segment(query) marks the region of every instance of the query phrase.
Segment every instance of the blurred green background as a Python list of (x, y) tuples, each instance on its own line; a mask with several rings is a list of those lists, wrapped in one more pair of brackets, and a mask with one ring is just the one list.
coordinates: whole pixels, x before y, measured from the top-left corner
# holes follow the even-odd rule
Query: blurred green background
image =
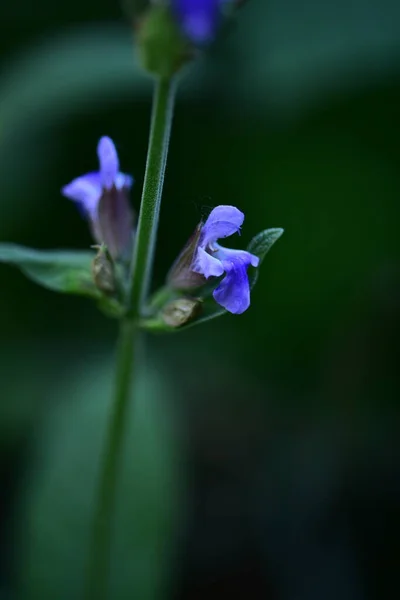
[[(206, 207), (233, 203), (246, 213), (241, 244), (265, 227), (285, 227), (285, 234), (267, 257), (248, 312), (240, 317), (228, 316), (175, 336), (149, 338), (121, 483), (113, 564), (112, 598), (193, 600), (203, 598), (265, 598), (289, 600), (378, 599), (399, 594), (399, 371), (400, 297), (399, 242), (400, 152), (400, 4), (394, 0), (345, 0), (321, 3), (316, 0), (252, 0), (184, 80), (177, 107), (165, 185), (154, 285), (158, 285)], [(18, 272), (2, 264), (0, 306), (0, 447), (0, 598), (78, 599), (96, 466), (108, 407), (116, 327), (85, 300), (53, 294), (33, 285)], [(137, 178), (131, 199), (138, 209), (145, 162), (151, 97), (150, 81), (136, 67), (129, 25), (117, 0), (71, 0), (65, 3), (22, 0), (0, 4), (0, 240), (43, 248), (87, 248), (91, 242), (86, 223), (58, 190), (71, 179), (96, 167), (95, 145), (101, 135), (110, 135), (118, 145), (122, 167)]]

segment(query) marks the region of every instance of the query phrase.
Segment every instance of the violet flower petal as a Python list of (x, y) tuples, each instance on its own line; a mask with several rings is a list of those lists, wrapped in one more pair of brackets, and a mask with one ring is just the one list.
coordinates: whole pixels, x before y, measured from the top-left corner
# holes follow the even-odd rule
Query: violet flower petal
[(227, 249), (217, 245), (218, 250), (215, 256), (220, 259), (226, 275), (220, 284), (214, 291), (213, 295), (215, 300), (228, 311), (234, 314), (241, 314), (250, 306), (250, 289), (247, 270), (250, 265), (256, 268), (259, 264), (259, 258), (248, 251)]
[(227, 205), (222, 205), (213, 209), (207, 219), (203, 227), (201, 242), (201, 246), (205, 247), (209, 244), (214, 243), (218, 239), (227, 237), (239, 231), (244, 219), (244, 215), (240, 210), (235, 207)]
[(85, 215), (91, 218), (96, 218), (98, 203), (102, 193), (102, 178), (98, 172), (92, 172), (75, 179), (71, 182), (62, 188), (61, 192), (66, 197), (78, 203)]
[(233, 314), (241, 314), (247, 310), (250, 305), (250, 287), (247, 272), (247, 268), (249, 263), (241, 258), (235, 260), (229, 260), (223, 261), (223, 265), (226, 272), (226, 276), (214, 291), (213, 296), (217, 303)]
[(134, 178), (130, 175), (119, 172), (116, 176), (115, 181), (114, 179), (114, 184), (117, 189), (120, 190), (124, 187), (128, 188), (129, 189), (131, 188), (134, 182)]
[(255, 255), (248, 252), (244, 250), (239, 250), (226, 248), (219, 245), (220, 244), (215, 244), (217, 251), (214, 256), (222, 262), (227, 261), (235, 262), (236, 261), (241, 261), (248, 266), (258, 267), (260, 259)]
[(115, 145), (109, 137), (105, 136), (100, 139), (97, 149), (100, 166), (100, 172), (102, 179), (103, 186), (107, 189), (111, 189), (113, 186), (119, 172), (119, 160)]
[(212, 276), (219, 277), (224, 273), (224, 269), (221, 261), (216, 258), (204, 250), (203, 248), (199, 247), (197, 251), (196, 259), (192, 271), (203, 274), (207, 278)]

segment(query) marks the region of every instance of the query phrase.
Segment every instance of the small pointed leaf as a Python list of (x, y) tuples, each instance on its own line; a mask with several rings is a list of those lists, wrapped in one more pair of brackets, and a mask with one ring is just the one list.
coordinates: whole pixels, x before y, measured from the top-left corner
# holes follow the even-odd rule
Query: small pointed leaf
[(258, 268), (249, 270), (249, 275), (250, 287), (253, 288), (257, 280), (259, 268), (268, 252), (276, 241), (281, 237), (285, 230), (281, 228), (271, 228), (263, 231), (256, 235), (251, 241), (247, 248), (247, 251), (257, 256), (260, 260)]
[(266, 255), (276, 241), (281, 237), (285, 230), (281, 228), (271, 228), (263, 231), (258, 234), (253, 238), (248, 246), (247, 251), (258, 256), (261, 262), (263, 261)]
[(92, 276), (91, 267), (94, 255), (91, 251), (68, 251), (60, 250), (42, 251), (11, 244), (0, 244), (0, 262), (13, 265), (20, 269), (27, 277), (46, 288), (54, 291), (71, 294), (77, 294), (99, 299), (102, 295), (95, 285)]

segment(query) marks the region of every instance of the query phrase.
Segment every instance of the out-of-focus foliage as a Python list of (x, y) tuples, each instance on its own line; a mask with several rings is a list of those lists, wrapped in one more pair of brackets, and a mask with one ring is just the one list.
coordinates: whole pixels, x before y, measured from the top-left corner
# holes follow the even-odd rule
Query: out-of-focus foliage
[[(33, 471), (26, 484), (18, 515), (21, 540), (19, 551), (22, 557), (21, 584), (20, 593), (22, 598), (63, 599), (76, 598), (80, 596), (93, 510), (92, 504), (112, 392), (112, 369), (109, 361), (99, 357), (98, 362), (83, 365), (61, 378), (52, 391), (57, 403), (36, 429), (33, 457)], [(176, 451), (177, 444), (165, 404), (171, 394), (166, 379), (154, 368), (143, 371), (135, 387), (135, 408), (130, 411), (129, 434), (125, 448), (125, 457), (118, 490), (115, 544), (113, 550), (111, 597), (124, 599), (134, 596), (150, 600), (163, 594), (169, 579), (171, 542), (177, 529), (177, 514), (179, 483), (179, 456)]]
[(0, 262), (18, 267), (27, 277), (46, 288), (55, 291), (72, 294), (76, 294), (99, 298), (99, 291), (95, 286), (91, 272), (91, 264), (95, 254), (88, 252), (72, 252), (56, 250), (52, 252), (40, 251), (13, 244), (0, 244)]

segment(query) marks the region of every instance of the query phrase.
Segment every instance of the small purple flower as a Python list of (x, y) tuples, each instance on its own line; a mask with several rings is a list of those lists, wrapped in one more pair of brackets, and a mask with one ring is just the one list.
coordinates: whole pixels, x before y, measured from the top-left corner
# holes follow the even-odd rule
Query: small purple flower
[(172, 0), (172, 5), (184, 34), (195, 44), (203, 44), (209, 42), (214, 36), (218, 27), (220, 18), (220, 9), (222, 5), (226, 0)]
[(214, 299), (228, 311), (234, 314), (241, 314), (250, 306), (250, 287), (247, 272), (249, 266), (257, 267), (259, 263), (258, 257), (246, 251), (229, 249), (223, 247), (216, 243), (218, 239), (227, 237), (239, 231), (244, 220), (244, 214), (234, 206), (221, 205), (213, 209), (202, 228), (199, 243), (193, 261), (192, 270), (203, 275), (207, 278), (212, 277), (221, 277), (225, 272), (225, 276), (213, 293)]
[(133, 177), (119, 171), (119, 161), (115, 145), (109, 137), (104, 136), (100, 140), (97, 147), (97, 152), (99, 160), (99, 171), (88, 173), (75, 179), (70, 183), (62, 188), (62, 195), (76, 202), (91, 225), (93, 236), (97, 242), (106, 244), (112, 256), (116, 258), (129, 251), (132, 235), (132, 212), (129, 206), (127, 192), (133, 184)]
[(119, 190), (125, 187), (130, 188), (133, 183), (133, 178), (119, 171), (119, 161), (116, 149), (112, 140), (108, 137), (104, 136), (100, 140), (97, 147), (97, 151), (100, 167), (99, 171), (88, 173), (75, 179), (70, 183), (62, 188), (62, 194), (68, 198), (78, 203), (83, 210), (85, 215), (93, 219), (97, 219), (98, 208), (99, 202), (104, 189), (109, 190), (114, 186)]

